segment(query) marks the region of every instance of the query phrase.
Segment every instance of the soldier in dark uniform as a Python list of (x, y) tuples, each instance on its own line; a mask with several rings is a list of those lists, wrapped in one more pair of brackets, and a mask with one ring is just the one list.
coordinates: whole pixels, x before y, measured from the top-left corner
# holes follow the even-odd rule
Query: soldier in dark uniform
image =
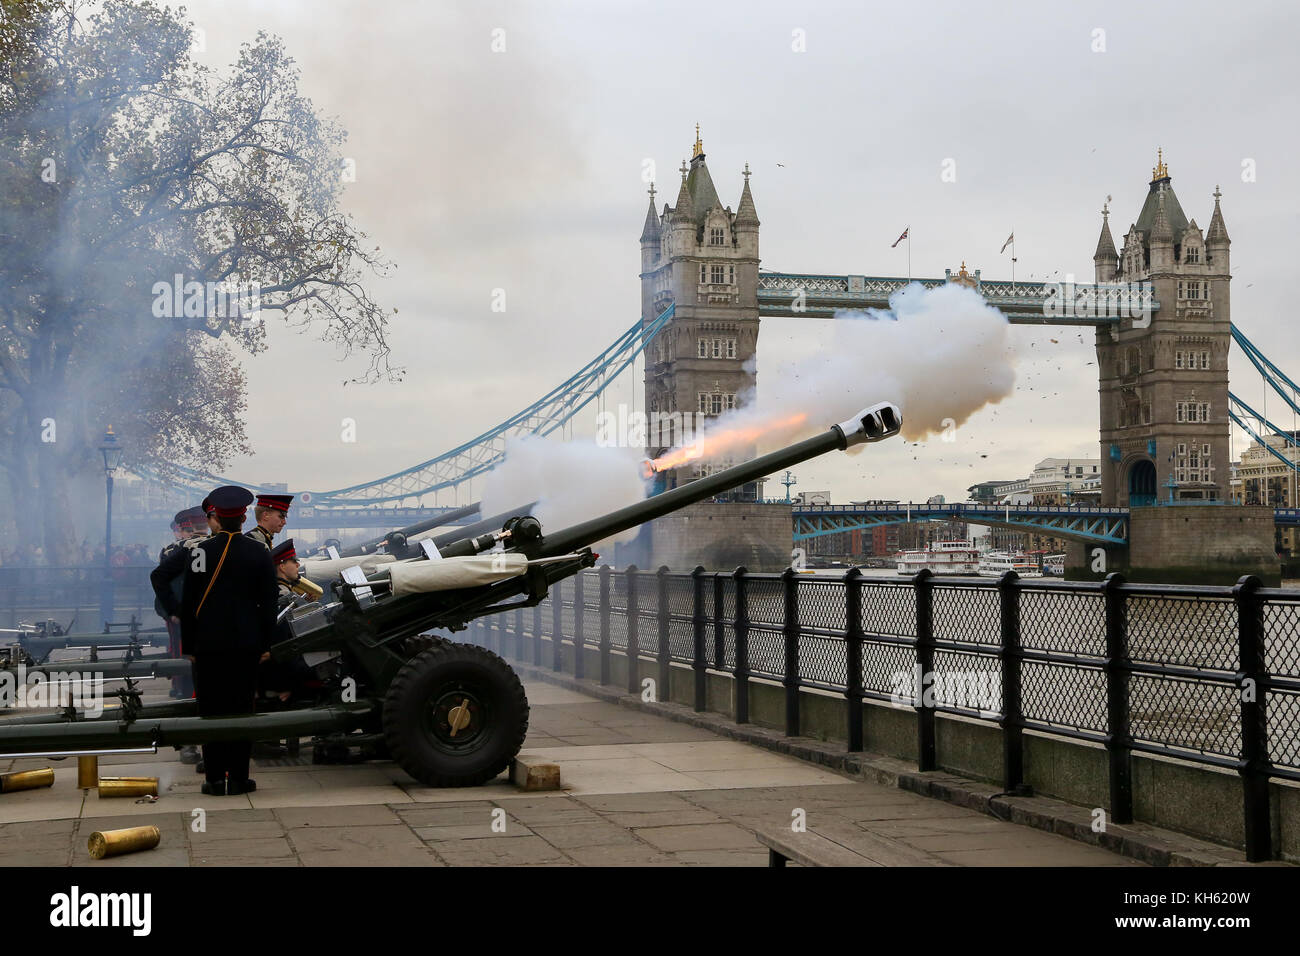
[[(178, 550), (188, 550), (207, 538), (206, 517), (202, 509), (196, 506), (177, 513), (172, 524), (175, 541), (162, 549), (159, 556), (159, 566), (167, 561), (168, 556)], [(169, 635), (169, 654), (173, 657), (182, 657), (179, 621), (168, 614), (160, 599), (155, 597), (155, 610), (164, 620)], [(172, 688), (170, 696), (174, 698), (189, 699), (194, 696), (193, 680), (191, 675), (181, 675), (172, 678)], [(189, 744), (181, 749), (181, 761), (187, 763), (196, 763), (199, 759), (197, 748)], [(176, 603), (180, 602), (183, 574), (177, 573), (168, 584)]]
[[(300, 596), (291, 588), (300, 578), (300, 567), (292, 539), (287, 539), (270, 551), (276, 568), (278, 589), (277, 621), (275, 644), (293, 637), (289, 621), (290, 613), (288, 609)], [(259, 684), (266, 692), (274, 693), (281, 702), (288, 701), (301, 687), (309, 672), (303, 659), (299, 657), (291, 661), (283, 662), (268, 660), (261, 665)]]
[(287, 514), (293, 495), (258, 495), (254, 512), (256, 526), (245, 534), (246, 536), (262, 544), (269, 550), (273, 547), (273, 537), (284, 529), (287, 519)]
[[(269, 551), (239, 533), (253, 493), (234, 485), (216, 489), (210, 497), (222, 530), (190, 551), (174, 555), (152, 575), (156, 593), (168, 612), (181, 618), (183, 652), (194, 655), (199, 716), (224, 716), (254, 713), (258, 663), (274, 638), (277, 597), (276, 577)], [(255, 791), (255, 782), (248, 778), (250, 741), (222, 741), (202, 746), (206, 780), (201, 790), (208, 795), (239, 794)], [(165, 587), (166, 575), (184, 567), (183, 595), (178, 607)]]

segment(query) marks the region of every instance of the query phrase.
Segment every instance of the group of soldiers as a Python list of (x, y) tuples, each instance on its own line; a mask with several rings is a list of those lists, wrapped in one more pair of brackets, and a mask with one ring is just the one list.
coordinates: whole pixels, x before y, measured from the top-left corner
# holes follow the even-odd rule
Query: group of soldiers
[[(177, 513), (172, 526), (176, 540), (161, 551), (158, 567), (150, 574), (158, 613), (166, 620), (172, 655), (182, 655), (192, 662), (193, 679), (180, 679), (173, 688), (173, 696), (196, 697), (199, 716), (225, 716), (254, 713), (259, 689), (285, 701), (294, 693), (301, 679), (300, 665), (281, 665), (270, 660), (270, 645), (288, 637), (288, 623), (279, 613), (295, 599), (291, 588), (299, 579), (300, 567), (291, 538), (275, 546), (274, 538), (285, 526), (292, 495), (257, 495), (254, 513), (256, 526), (245, 534), (242, 529), (255, 494), (240, 486), (224, 486), (213, 491), (200, 506)], [(252, 793), (257, 785), (249, 776), (251, 741), (204, 743), (201, 758), (195, 746), (181, 748), (181, 759), (205, 774), (202, 792), (211, 795)]]

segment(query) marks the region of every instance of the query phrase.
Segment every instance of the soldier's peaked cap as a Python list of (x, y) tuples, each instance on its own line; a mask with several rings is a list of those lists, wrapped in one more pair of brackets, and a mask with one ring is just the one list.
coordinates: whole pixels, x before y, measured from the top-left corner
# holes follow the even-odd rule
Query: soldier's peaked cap
[(216, 489), (210, 494), (209, 499), (218, 517), (243, 517), (246, 513), (247, 506), (255, 499), (253, 493), (247, 489), (239, 486), (223, 486)]
[(202, 507), (192, 507), (176, 514), (176, 521), (179, 526), (194, 529), (206, 527), (206, 513)]
[(274, 563), (277, 564), (292, 560), (296, 560), (296, 554), (293, 539), (289, 538), (278, 545), (271, 551), (271, 556)]
[(211, 495), (205, 497), (200, 506), (205, 514), (211, 514), (216, 507), (212, 504)]
[(270, 508), (287, 512), (293, 499), (293, 495), (267, 494), (259, 494), (256, 501), (257, 507)]

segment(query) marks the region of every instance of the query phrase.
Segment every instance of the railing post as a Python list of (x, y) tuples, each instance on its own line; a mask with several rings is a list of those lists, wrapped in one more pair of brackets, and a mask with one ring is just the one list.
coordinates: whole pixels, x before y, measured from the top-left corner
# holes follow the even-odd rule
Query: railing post
[(1252, 575), (1246, 575), (1232, 588), (1239, 621), (1240, 697), (1242, 760), (1241, 773), (1243, 788), (1245, 845), (1247, 862), (1262, 862), (1273, 858), (1269, 774), (1269, 756), (1266, 697), (1268, 682), (1265, 660), (1262, 613), (1263, 603), (1258, 594), (1262, 581)]
[(639, 614), (637, 589), (638, 585), (637, 570), (635, 565), (631, 565), (626, 569), (627, 591), (626, 609), (627, 631), (626, 655), (627, 659), (627, 690), (629, 694), (636, 694), (640, 691), (639, 674)]
[(854, 566), (846, 572), (844, 580), (845, 591), (846, 705), (847, 735), (847, 751), (860, 753), (863, 749), (863, 716), (862, 655), (863, 649), (861, 571)]
[(693, 597), (693, 611), (692, 618), (693, 640), (694, 710), (699, 713), (706, 709), (707, 695), (707, 663), (705, 657), (705, 639), (706, 619), (704, 610), (703, 585), (705, 570), (702, 566), (698, 566), (692, 571)]
[(726, 655), (724, 630), (725, 608), (725, 588), (722, 582), (723, 574), (717, 572), (713, 573), (714, 596), (713, 604), (714, 660), (714, 669), (725, 673), (726, 667)]
[(574, 578), (574, 595), (573, 599), (574, 613), (574, 632), (573, 639), (574, 673), (575, 679), (583, 679), (585, 675), (584, 631), (585, 625), (585, 607), (584, 588), (585, 572), (581, 571)]
[(749, 723), (749, 624), (747, 600), (748, 583), (744, 566), (740, 566), (733, 573), (735, 584), (735, 618), (734, 623), (735, 657), (734, 687), (735, 693), (735, 723)]
[(798, 617), (798, 574), (791, 566), (782, 573), (784, 604), (783, 638), (784, 648), (784, 669), (783, 684), (785, 692), (785, 732), (787, 736), (798, 736), (800, 731), (799, 664), (799, 649), (800, 627)]
[(670, 614), (668, 580), (669, 569), (665, 564), (657, 570), (657, 579), (658, 613), (657, 617), (658, 633), (658, 677), (659, 685), (654, 699), (668, 701), (672, 700), (670, 683), (671, 679)]
[(933, 614), (933, 573), (928, 569), (922, 569), (914, 577), (913, 581), (916, 597), (916, 617), (917, 625), (916, 648), (916, 666), (920, 678), (915, 687), (919, 697), (914, 701), (917, 717), (918, 749), (918, 771), (930, 771), (936, 769), (937, 761), (934, 706), (925, 706), (923, 687), (927, 686), (927, 674), (933, 681), (934, 651)]
[(523, 661), (524, 657), (524, 633), (523, 608), (516, 608), (514, 612), (514, 656), (517, 661)]
[(1121, 587), (1125, 580), (1122, 574), (1114, 572), (1107, 575), (1102, 588), (1105, 600), (1107, 657), (1105, 667), (1107, 682), (1107, 740), (1110, 813), (1112, 822), (1124, 824), (1132, 823), (1133, 811), (1131, 752), (1129, 745), (1129, 703), (1127, 657), (1127, 602)]
[(556, 581), (552, 589), (552, 669), (556, 672), (562, 672), (562, 652), (563, 604), (562, 581)]
[(605, 685), (610, 684), (610, 645), (611, 641), (610, 626), (611, 611), (610, 594), (610, 583), (611, 567), (603, 564), (599, 570), (599, 580), (600, 584), (599, 599), (600, 631), (599, 636), (600, 684)]
[(1001, 647), (999, 653), (1001, 668), (1002, 705), (1003, 783), (1004, 790), (1014, 792), (1022, 786), (1024, 774), (1022, 730), (1020, 612), (1020, 592), (1019, 578), (1015, 571), (1008, 570), (999, 578)]
[(533, 606), (533, 639), (532, 643), (533, 647), (533, 665), (540, 666), (542, 662), (541, 646), (542, 634), (542, 611), (540, 603)]

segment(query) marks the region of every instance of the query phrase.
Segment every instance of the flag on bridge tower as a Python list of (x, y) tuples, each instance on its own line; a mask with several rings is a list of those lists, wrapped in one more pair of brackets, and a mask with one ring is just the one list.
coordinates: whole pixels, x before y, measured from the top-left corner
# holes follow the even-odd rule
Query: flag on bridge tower
[(1000, 251), (1000, 254), (1006, 250), (1007, 246), (1014, 242), (1014, 233), (1013, 231), (1004, 244)]
[(891, 246), (891, 248), (895, 248), (899, 243), (908, 238), (910, 229), (910, 225), (905, 228), (902, 234), (895, 241)]

